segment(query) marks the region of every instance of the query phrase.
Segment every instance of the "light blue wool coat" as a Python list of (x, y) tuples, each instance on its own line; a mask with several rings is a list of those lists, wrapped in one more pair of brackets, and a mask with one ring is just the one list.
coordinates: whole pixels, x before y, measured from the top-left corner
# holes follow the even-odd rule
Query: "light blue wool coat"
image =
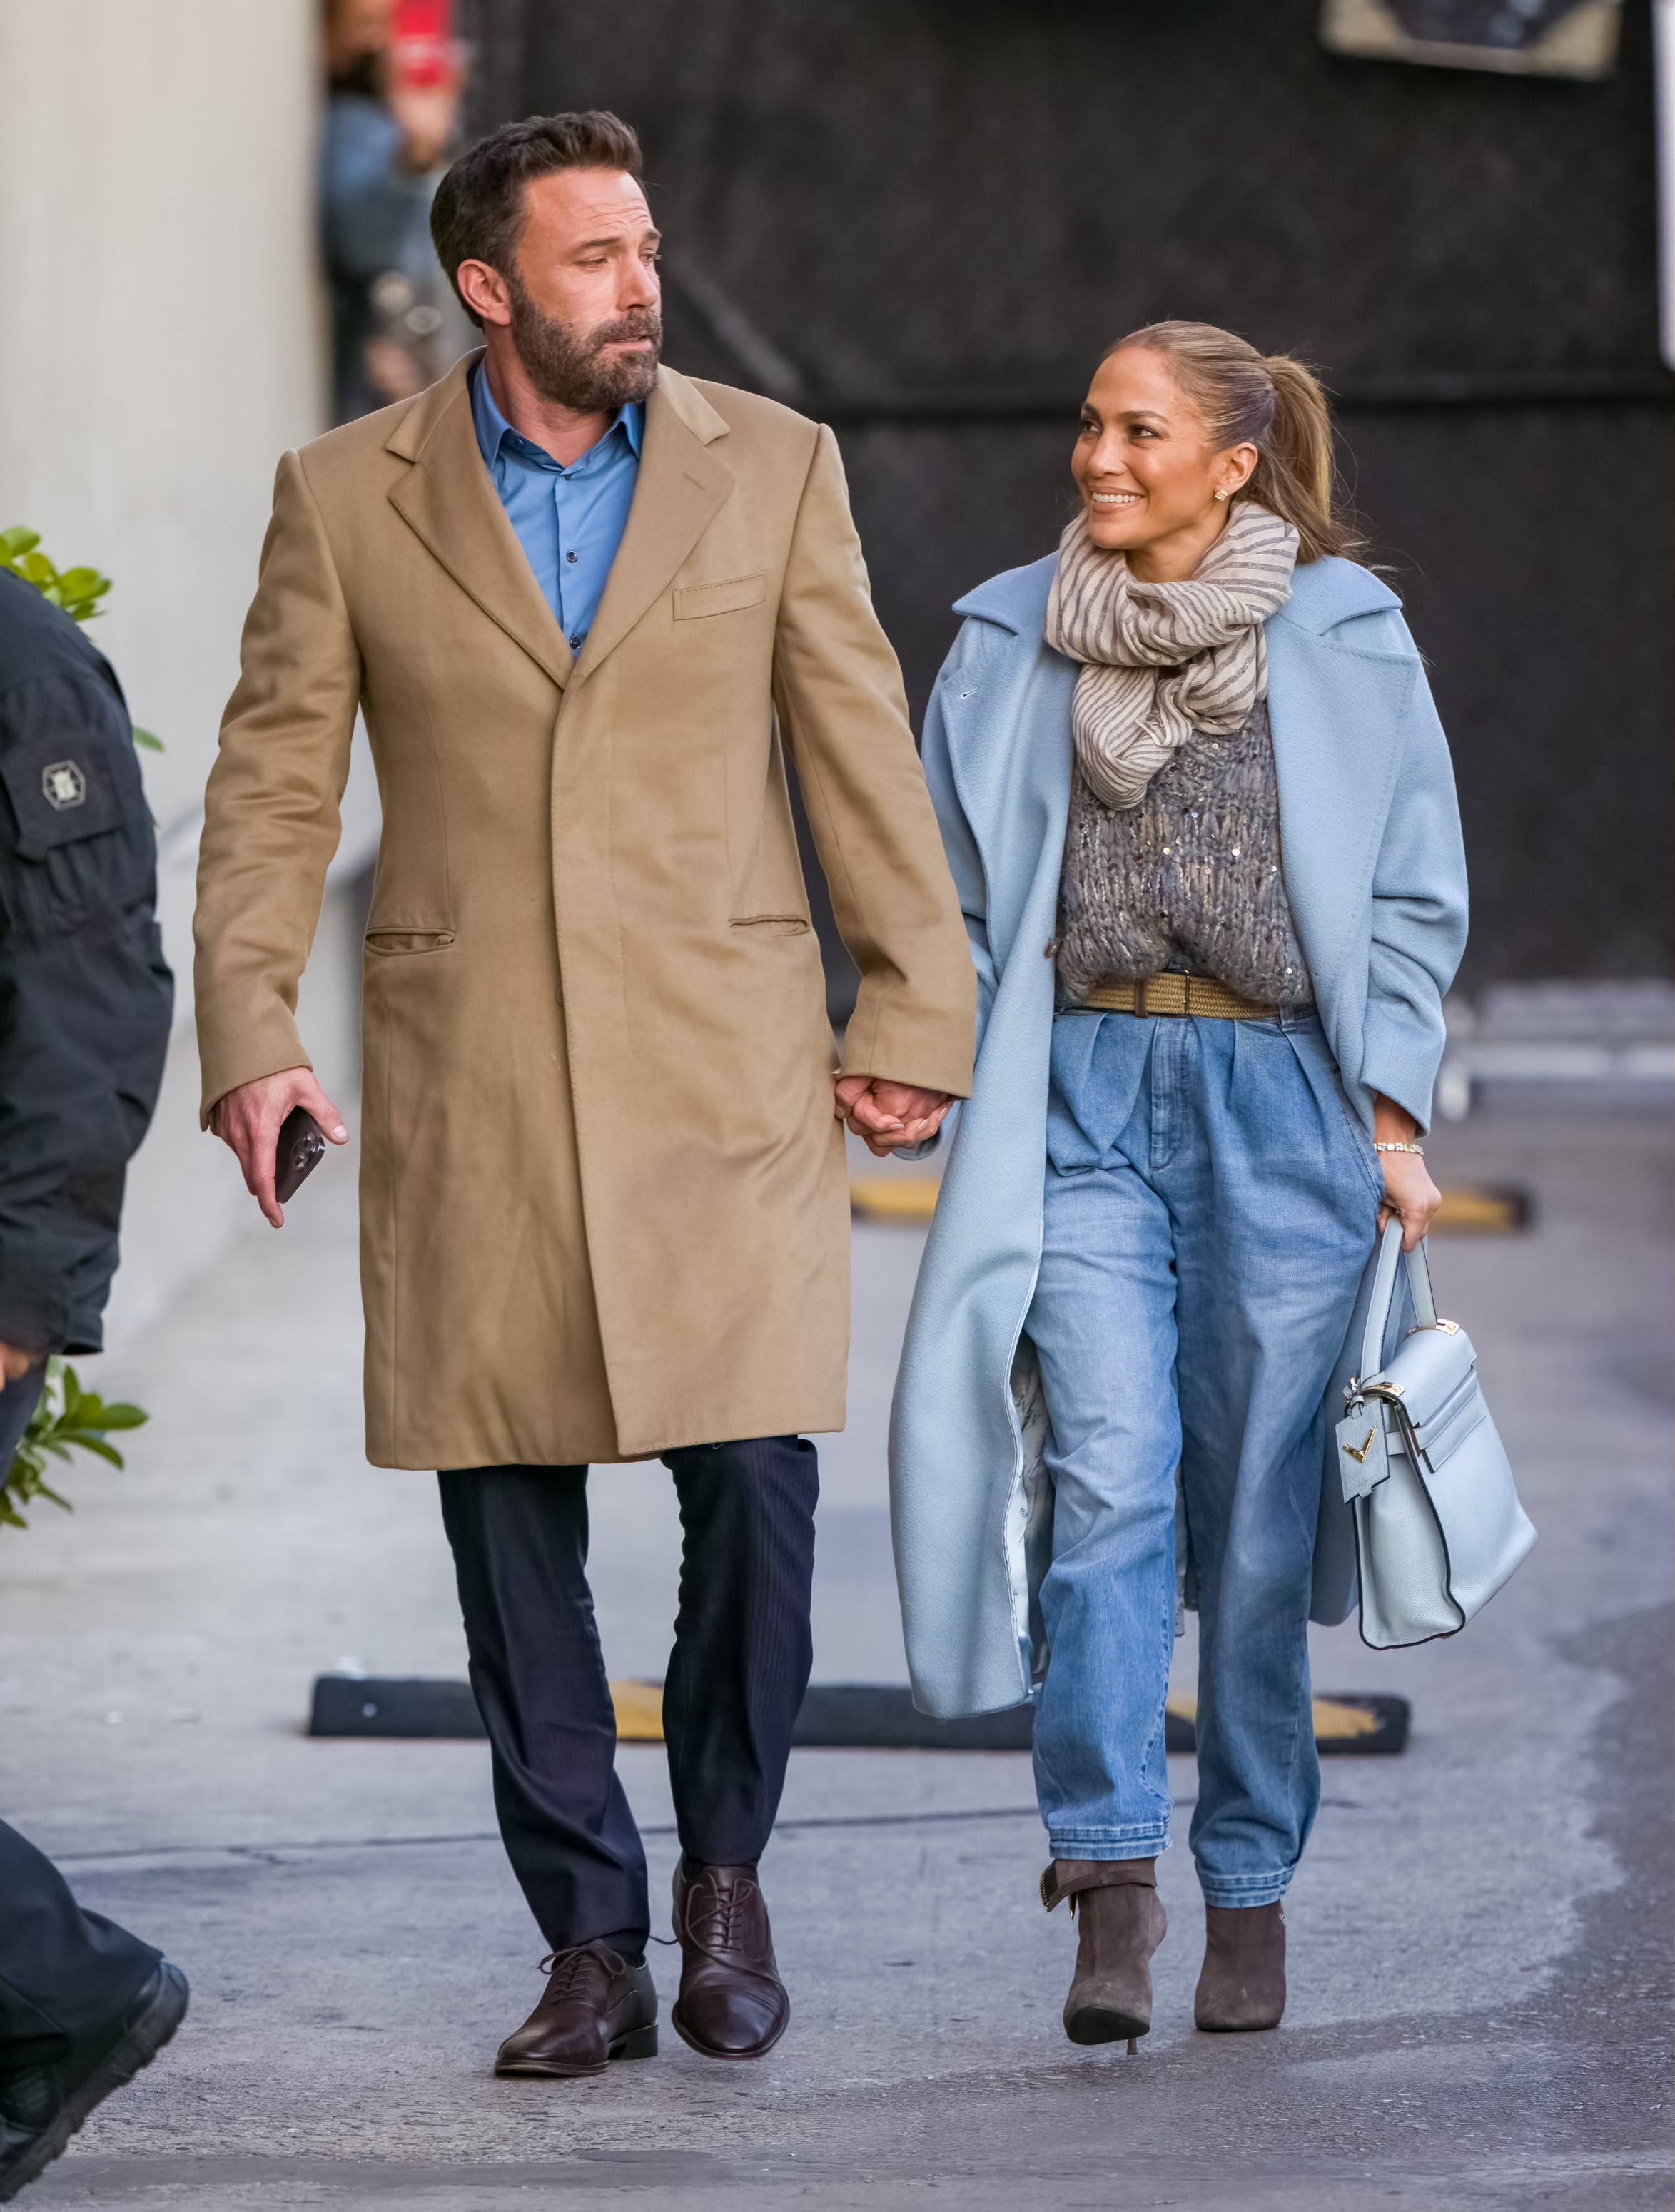
[[(996, 1710), (1027, 1700), (1032, 1683), (1031, 1595), (1041, 1566), (1013, 1365), (1036, 1279), (1041, 1240), (1057, 892), (1071, 783), (1070, 705), (1078, 668), (1043, 641), (1055, 556), (988, 581), (955, 606), (966, 619), (938, 680), (925, 724), (923, 763), (966, 921), (980, 986), (973, 1096), (960, 1109), (911, 1314), (892, 1415), (892, 1525), (910, 1669), (918, 1705), (941, 1717)], [(1425, 1127), (1445, 1036), (1441, 1006), (1466, 940), (1465, 866), (1450, 757), (1418, 655), (1392, 592), (1355, 563), (1330, 557), (1296, 569), (1290, 601), (1266, 623), (1270, 712), (1278, 784), (1284, 882), (1325, 1031), (1352, 1106), (1371, 1130), (1374, 1090), (1401, 1103)], [(1316, 1558), (1314, 1618), (1343, 1620), (1355, 1600), (1352, 1534), (1323, 1451), (1323, 1500)], [(1342, 1363), (1328, 1395), (1332, 1406), (1349, 1370)]]

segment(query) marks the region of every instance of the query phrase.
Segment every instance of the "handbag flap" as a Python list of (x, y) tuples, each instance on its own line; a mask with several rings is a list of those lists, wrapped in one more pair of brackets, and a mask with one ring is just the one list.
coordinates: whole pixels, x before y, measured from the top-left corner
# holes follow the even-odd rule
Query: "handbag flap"
[(1467, 1334), (1454, 1323), (1440, 1322), (1412, 1331), (1380, 1374), (1368, 1378), (1364, 1389), (1386, 1388), (1397, 1395), (1410, 1422), (1421, 1437), (1471, 1377), (1476, 1364), (1475, 1351)]

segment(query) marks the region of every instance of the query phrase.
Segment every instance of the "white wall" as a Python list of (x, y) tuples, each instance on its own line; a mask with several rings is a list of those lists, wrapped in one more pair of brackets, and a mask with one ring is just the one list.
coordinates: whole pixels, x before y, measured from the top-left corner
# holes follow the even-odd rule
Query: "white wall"
[[(202, 793), (236, 658), (279, 454), (324, 427), (326, 388), (325, 322), (314, 240), (318, 0), (0, 0), (0, 526), (27, 523), (60, 566), (87, 562), (114, 578), (108, 611), (91, 633), (119, 672), (136, 720), (164, 738), (167, 754), (142, 756), (161, 849), (161, 915), (180, 1015), (160, 1112), (134, 1169), (110, 1334), (119, 1340), (212, 1256), (249, 1206), (229, 1157), (196, 1131), (196, 1055), (190, 1026), (191, 890)], [(356, 1076), (345, 985), (356, 952), (337, 914), (328, 912), (307, 996), (320, 1001), (320, 1075), (349, 1087)], [(375, 796), (363, 771), (337, 879), (365, 860), (375, 834)]]

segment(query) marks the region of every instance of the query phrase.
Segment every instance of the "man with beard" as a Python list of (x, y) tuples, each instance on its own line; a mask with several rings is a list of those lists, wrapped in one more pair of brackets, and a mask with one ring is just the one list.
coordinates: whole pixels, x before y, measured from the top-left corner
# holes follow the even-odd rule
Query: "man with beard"
[[(770, 401), (661, 368), (656, 249), (634, 133), (613, 116), (588, 112), (507, 125), (467, 151), (439, 186), (433, 220), (440, 255), (486, 346), (428, 392), (285, 456), (202, 836), (197, 978), (204, 1110), (273, 1224), (276, 1132), (299, 1103), (342, 1144), (344, 1121), (314, 1081), (293, 1018), (361, 708), (377, 763), (385, 818), (366, 941), (362, 1206), (368, 1457), (380, 1466), (437, 1469), (507, 1851), (552, 1954), (541, 2002), (499, 2053), (501, 2072), (571, 2076), (656, 2050), (645, 1858), (614, 1765), (614, 1718), (586, 1578), (588, 1464), (660, 1457), (673, 1475), (685, 1545), (663, 1716), (680, 1842), (673, 1907), (683, 1963), (673, 2025), (697, 2051), (740, 2059), (766, 2051), (789, 2020), (758, 1876), (809, 1669), (816, 1453), (801, 1432), (842, 1427), (849, 1314), (844, 1120), (879, 1153), (926, 1139), (970, 1079), (975, 991), (965, 933), (908, 726), (898, 666), (874, 617), (832, 435)], [(862, 974), (841, 1063), (835, 1060), (785, 780), (791, 747), (839, 926)]]

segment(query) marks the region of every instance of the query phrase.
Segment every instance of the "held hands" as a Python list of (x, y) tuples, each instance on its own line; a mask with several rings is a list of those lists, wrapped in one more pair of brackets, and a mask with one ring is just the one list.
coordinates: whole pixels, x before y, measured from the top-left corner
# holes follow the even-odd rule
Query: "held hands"
[(276, 1228), (283, 1226), (284, 1215), (273, 1194), (276, 1156), (279, 1128), (292, 1109), (299, 1105), (313, 1115), (331, 1143), (343, 1145), (349, 1134), (338, 1109), (326, 1096), (308, 1068), (296, 1067), (247, 1083), (225, 1094), (210, 1110), (210, 1128), (235, 1152), (247, 1187), (267, 1220)]
[[(1379, 1153), (1386, 1194), (1378, 1211), (1377, 1225), (1380, 1237), (1391, 1218), (1399, 1218), (1403, 1228), (1402, 1249), (1411, 1253), (1425, 1236), (1441, 1202), (1441, 1194), (1429, 1176), (1423, 1157), (1413, 1152), (1386, 1152)], [(1381, 1095), (1374, 1094), (1376, 1139), (1382, 1144), (1407, 1144), (1416, 1141), (1416, 1125), (1410, 1115)]]
[(880, 1079), (856, 1076), (834, 1078), (834, 1113), (851, 1133), (863, 1139), (874, 1156), (886, 1157), (898, 1148), (915, 1146), (936, 1133), (953, 1101), (948, 1094)]

